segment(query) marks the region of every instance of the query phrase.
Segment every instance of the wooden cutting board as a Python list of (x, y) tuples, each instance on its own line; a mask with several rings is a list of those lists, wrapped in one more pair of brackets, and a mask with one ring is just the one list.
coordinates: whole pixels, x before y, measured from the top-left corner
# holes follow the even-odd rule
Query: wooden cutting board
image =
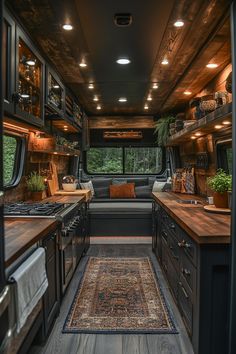
[(56, 190), (55, 186), (54, 179), (49, 179), (47, 180), (48, 190), (48, 194), (49, 196), (53, 196), (55, 194)]
[(52, 179), (54, 182), (55, 191), (59, 190), (59, 185), (58, 178), (57, 167), (55, 163), (51, 162), (52, 175)]
[(225, 208), (216, 208), (215, 205), (205, 205), (204, 208), (207, 212), (215, 213), (224, 214), (231, 214), (231, 209)]
[(85, 196), (86, 201), (89, 201), (91, 198), (92, 197), (91, 190), (84, 189), (84, 190), (79, 189), (71, 192), (68, 192), (63, 190), (59, 190), (55, 192), (55, 195), (59, 195), (72, 196)]

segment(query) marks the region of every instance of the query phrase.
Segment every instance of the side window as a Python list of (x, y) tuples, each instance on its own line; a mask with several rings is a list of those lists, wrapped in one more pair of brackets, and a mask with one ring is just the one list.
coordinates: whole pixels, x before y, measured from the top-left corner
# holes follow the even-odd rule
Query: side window
[(221, 168), (227, 172), (227, 173), (232, 174), (232, 143), (231, 141), (227, 141), (225, 142), (219, 142), (217, 145), (217, 156), (218, 168)]
[(4, 187), (8, 187), (16, 185), (20, 178), (22, 174), (23, 164), (24, 160), (23, 151), (23, 139), (17, 136), (5, 134), (3, 136), (3, 175)]

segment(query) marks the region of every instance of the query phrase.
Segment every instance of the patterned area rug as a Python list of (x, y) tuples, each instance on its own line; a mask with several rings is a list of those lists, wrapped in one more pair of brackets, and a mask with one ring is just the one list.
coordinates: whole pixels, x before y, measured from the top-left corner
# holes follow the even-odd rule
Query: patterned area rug
[(149, 258), (112, 258), (90, 257), (82, 280), (74, 299), (63, 329), (63, 333), (152, 333), (177, 333), (160, 288)]

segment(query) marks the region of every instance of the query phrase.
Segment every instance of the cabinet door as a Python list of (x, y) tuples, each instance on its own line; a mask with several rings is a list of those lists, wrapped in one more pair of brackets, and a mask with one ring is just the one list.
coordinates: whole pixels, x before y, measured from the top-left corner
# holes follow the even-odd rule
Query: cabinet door
[(52, 109), (52, 113), (55, 112), (62, 116), (64, 115), (65, 105), (65, 90), (63, 85), (56, 73), (51, 69), (47, 66), (46, 69), (46, 85), (45, 94), (46, 92), (45, 100), (46, 104), (50, 111), (50, 109)]
[(16, 115), (21, 119), (31, 124), (38, 126), (42, 126), (44, 122), (44, 62), (42, 58), (25, 35), (18, 26), (16, 29), (16, 85), (15, 90), (18, 96), (16, 102)]
[(9, 113), (14, 114), (14, 107), (13, 94), (15, 90), (15, 23), (8, 13), (4, 12), (3, 26), (2, 47), (2, 70), (3, 78), (2, 76), (3, 86), (4, 110)]
[(44, 318), (45, 334), (46, 336), (53, 323), (56, 316), (58, 315), (60, 306), (60, 292), (59, 269), (59, 253), (57, 241), (57, 233), (55, 232), (42, 241), (46, 251), (46, 268), (48, 280), (48, 288), (45, 293), (43, 298), (44, 306)]
[(82, 122), (82, 149), (83, 151), (87, 151), (89, 149), (90, 145), (90, 135), (88, 119), (87, 115), (84, 112)]

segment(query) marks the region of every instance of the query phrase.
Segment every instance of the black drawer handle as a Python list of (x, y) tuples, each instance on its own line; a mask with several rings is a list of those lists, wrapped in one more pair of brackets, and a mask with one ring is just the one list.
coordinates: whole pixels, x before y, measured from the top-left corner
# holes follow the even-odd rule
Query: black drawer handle
[(184, 295), (187, 300), (189, 297), (181, 282), (179, 282), (179, 284)]
[(173, 251), (173, 247), (171, 246), (169, 246), (169, 248), (171, 251), (171, 253), (174, 259), (178, 260), (179, 258), (179, 257), (175, 255)]
[(187, 275), (190, 276), (191, 274), (191, 272), (187, 269), (186, 268), (182, 268), (182, 273), (183, 275)]
[(162, 236), (165, 238), (169, 237), (168, 236), (166, 232), (164, 231), (162, 231)]
[(180, 242), (178, 242), (178, 246), (181, 248), (187, 248), (187, 249), (191, 248), (191, 244), (187, 243), (184, 239)]

